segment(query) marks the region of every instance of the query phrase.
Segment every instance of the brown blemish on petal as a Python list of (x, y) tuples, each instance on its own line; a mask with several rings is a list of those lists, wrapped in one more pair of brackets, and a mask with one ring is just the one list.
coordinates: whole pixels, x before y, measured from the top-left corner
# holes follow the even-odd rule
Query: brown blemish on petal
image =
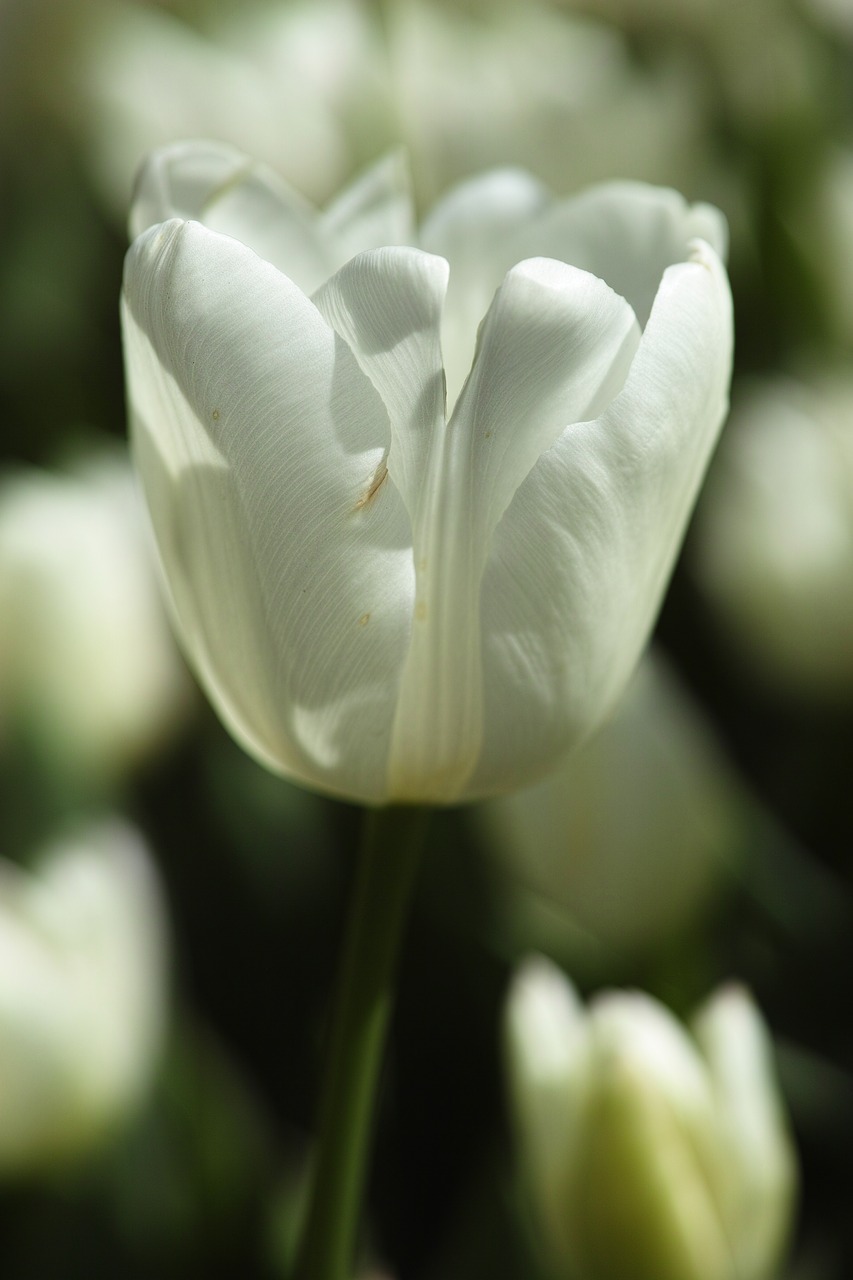
[(386, 460), (384, 458), (377, 468), (367, 492), (360, 498), (355, 507), (356, 511), (362, 510), (369, 505), (376, 495), (387, 477), (388, 472)]
[(416, 606), (415, 611), (415, 616), (418, 621), (422, 622), (426, 621), (428, 612), (426, 601), (419, 601)]
[(220, 411), (218, 408), (214, 408), (211, 415), (213, 421), (218, 421), (220, 417)]
[(370, 619), (370, 613), (366, 611), (358, 620), (358, 625), (362, 627), (366, 626)]

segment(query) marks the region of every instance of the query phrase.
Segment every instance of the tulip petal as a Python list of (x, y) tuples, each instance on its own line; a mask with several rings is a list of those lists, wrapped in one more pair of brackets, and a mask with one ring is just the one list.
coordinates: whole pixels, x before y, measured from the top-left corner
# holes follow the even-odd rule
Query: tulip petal
[[(554, 199), (546, 186), (524, 171), (510, 168), (496, 170), (477, 176), (459, 184), (437, 203), (421, 225), (421, 245), (425, 250), (447, 258), (453, 266), (457, 261), (464, 270), (476, 261), (478, 251), (487, 257), (496, 252), (502, 264), (501, 247), (509, 234), (547, 208)], [(498, 282), (508, 268), (498, 265)]]
[(635, 1277), (639, 1280), (702, 1280), (733, 1275), (728, 1239), (714, 1195), (713, 1177), (718, 1169), (714, 1139), (712, 1097), (700, 1055), (676, 1020), (656, 1001), (640, 993), (611, 993), (599, 997), (589, 1008), (592, 1049), (583, 1114), (566, 1193), (564, 1226), (567, 1256), (586, 1274)]
[(201, 221), (210, 229), (233, 237), (283, 272), (309, 294), (355, 253), (381, 245), (403, 243), (413, 237), (411, 195), (407, 169), (400, 155), (389, 156), (370, 168), (321, 215), (267, 166), (249, 158), (235, 148), (215, 142), (190, 141), (177, 143), (156, 151), (145, 164), (138, 180), (130, 222), (131, 235), (135, 237), (147, 228), (174, 217)]
[(531, 257), (547, 257), (570, 263), (604, 280), (632, 305), (641, 326), (645, 326), (664, 269), (685, 258), (690, 240), (704, 238), (721, 257), (727, 247), (725, 218), (708, 204), (689, 205), (679, 193), (636, 182), (606, 182), (568, 199), (556, 200), (546, 188), (521, 171), (505, 170), (483, 175), (460, 185), (438, 204), (423, 226), (421, 246), (449, 259), (451, 275), (443, 334), (448, 363), (448, 396), (452, 406), (468, 371), (477, 324), (505, 273), (516, 263)]
[[(528, 174), (518, 170), (506, 169), (478, 176), (456, 187), (436, 205), (422, 225), (420, 243), (425, 250), (446, 258), (450, 265), (450, 281), (442, 331), (448, 392), (448, 405), (452, 407), (470, 370), (474, 354), (477, 329), (507, 271), (521, 259), (506, 249), (507, 242), (520, 225), (541, 214), (552, 198), (548, 189)], [(539, 250), (533, 250), (520, 257), (534, 256)]]
[(704, 1004), (694, 1022), (694, 1032), (706, 1059), (717, 1106), (725, 1175), (720, 1181), (726, 1219), (730, 1224), (737, 1274), (751, 1280), (760, 1280), (775, 1273), (787, 1240), (796, 1185), (795, 1160), (773, 1071), (771, 1042), (762, 1018), (745, 989), (730, 985)]
[(538, 955), (527, 959), (514, 976), (507, 998), (504, 1025), (511, 1094), (521, 1148), (529, 1177), (533, 1180), (540, 1204), (555, 1238), (559, 1238), (565, 1230), (566, 1211), (565, 1190), (581, 1126), (581, 1107), (585, 1092), (590, 1043), (589, 1019), (572, 984), (552, 962)]
[(413, 520), (430, 451), (436, 435), (444, 427), (445, 395), (440, 338), (441, 313), (449, 272), (445, 261), (412, 248), (386, 248), (362, 254), (343, 267), (314, 297), (315, 304), (331, 326), (350, 346), (359, 364), (378, 391), (388, 411), (391, 428), (391, 445), (387, 465), (389, 474), (400, 491)]
[(125, 278), (124, 324), (134, 444), (186, 648), (219, 711), (237, 738), (266, 763), (321, 788), (374, 801), (385, 800), (385, 771), (399, 678), (408, 644), (413, 597), (409, 519), (395, 486), (370, 487), (390, 443), (390, 426), (382, 401), (346, 346), (296, 285), (240, 244), (194, 223), (171, 222), (152, 229), (137, 241), (128, 255)]
[(209, 229), (232, 236), (303, 285), (303, 277), (322, 279), (327, 270), (327, 256), (316, 226), (317, 216), (311, 206), (270, 168), (249, 158), (237, 149), (222, 143), (184, 140), (153, 152), (139, 174), (130, 219), (130, 230), (134, 238), (150, 227), (173, 218), (203, 222)]
[(214, 201), (218, 193), (241, 181), (253, 163), (238, 150), (225, 144), (203, 141), (182, 141), (153, 151), (146, 159), (137, 176), (129, 218), (129, 234), (133, 240), (150, 227), (173, 218), (202, 220), (209, 204)]
[(427, 785), (434, 797), (448, 800), (460, 795), (482, 749), (483, 715), (479, 590), (493, 532), (519, 485), (543, 451), (575, 416), (599, 409), (620, 388), (639, 338), (635, 318), (626, 303), (598, 280), (562, 263), (537, 260), (521, 264), (508, 274), (483, 324), (475, 365), (447, 428), (434, 434), (420, 470), (420, 489), (411, 508), (417, 587), (414, 628), (397, 710), (392, 755), (392, 795), (406, 799)]
[(335, 266), (340, 266), (358, 253), (375, 248), (413, 244), (415, 237), (413, 197), (409, 170), (403, 152), (395, 152), (374, 164), (330, 205), (320, 218), (322, 235), (334, 246)]
[(570, 199), (552, 202), (538, 216), (519, 224), (507, 240), (505, 250), (514, 262), (535, 253), (565, 260), (603, 279), (632, 305), (643, 328), (646, 324), (664, 271), (670, 265), (684, 260), (691, 240), (704, 239), (721, 258), (726, 250), (727, 235), (725, 219), (719, 211), (706, 204), (689, 205), (677, 191), (636, 182), (614, 182), (598, 185)]
[(691, 260), (668, 269), (623, 390), (598, 419), (572, 425), (539, 460), (519, 488), (495, 533), (482, 591), (485, 702), (482, 758), (469, 786), (473, 795), (524, 783), (518, 761), (527, 760), (531, 781), (600, 722), (624, 687), (650, 631), (726, 406), (732, 342), (731, 300), (724, 272), (713, 250), (698, 243)]
[(451, 428), (464, 447), (478, 492), (472, 501), (490, 535), (524, 477), (569, 424), (592, 417), (602, 411), (621, 390), (641, 338), (632, 308), (601, 280), (561, 261), (538, 258), (519, 263), (507, 274), (481, 327), (473, 369), (454, 410)]

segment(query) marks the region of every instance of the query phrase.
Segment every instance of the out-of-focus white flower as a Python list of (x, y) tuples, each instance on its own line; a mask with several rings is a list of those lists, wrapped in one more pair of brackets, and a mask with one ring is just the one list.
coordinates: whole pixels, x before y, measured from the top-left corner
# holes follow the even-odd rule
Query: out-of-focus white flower
[(847, 351), (853, 346), (853, 149), (828, 146), (809, 182), (803, 183), (785, 211), (786, 226), (796, 243), (798, 251), (812, 273), (831, 337)]
[(570, 7), (590, 15), (607, 18), (625, 27), (645, 33), (665, 32), (668, 38), (687, 38), (697, 80), (695, 93), (712, 92), (719, 96), (744, 129), (751, 130), (811, 117), (825, 68), (824, 53), (811, 28), (795, 7), (784, 0), (645, 0), (567, 0)]
[(853, 379), (825, 377), (809, 385), (782, 378), (751, 384), (738, 398), (727, 435), (713, 467), (696, 523), (691, 563), (733, 640), (736, 651), (762, 678), (803, 695), (832, 697), (853, 693)]
[(839, 34), (848, 40), (853, 41), (853, 3), (849, 0), (805, 0), (805, 8), (820, 24), (824, 24), (832, 31)]
[(244, 148), (287, 174), (311, 197), (324, 200), (348, 176), (359, 161), (395, 139), (387, 70), (375, 16), (361, 0), (305, 0), (288, 4), (252, 3), (212, 9), (197, 28), (157, 7), (120, 0), (103, 0), (82, 8), (78, 37), (69, 51), (60, 107), (65, 112), (72, 101), (99, 186), (111, 207), (123, 217), (130, 198), (133, 178), (146, 155), (153, 149), (185, 136), (213, 136)]
[(187, 707), (188, 681), (165, 617), (156, 576), (156, 560), (134, 475), (126, 457), (119, 452), (91, 458), (75, 471), (64, 474), (25, 470), (8, 473), (0, 485), (0, 730), (23, 722), (55, 764), (75, 776), (97, 783), (114, 778), (162, 742)]
[(513, 884), (565, 909), (596, 940), (615, 949), (637, 949), (673, 934), (701, 909), (737, 852), (742, 796), (707, 723), (661, 654), (651, 653), (643, 661), (610, 721), (585, 745), (538, 785), (480, 805), (476, 813)]
[(729, 289), (717, 250), (725, 237), (719, 213), (705, 205), (689, 206), (675, 192), (626, 183), (606, 184), (563, 202), (520, 171), (490, 173), (453, 190), (425, 220), (416, 249), (399, 164), (384, 162), (321, 216), (308, 209), (270, 172), (215, 144), (189, 143), (155, 155), (142, 176), (131, 222), (137, 237), (126, 261), (123, 312), (129, 403), (135, 448), (183, 641), (215, 705), (238, 740), (270, 767), (316, 787), (359, 800), (454, 802), (508, 789), (538, 777), (598, 724), (622, 692), (648, 635), (727, 404), (732, 338)]
[(161, 889), (149, 855), (136, 831), (115, 819), (49, 848), (31, 873), (7, 861), (0, 862), (0, 1174), (8, 1176), (43, 1168), (79, 1155), (101, 1141), (140, 1101), (150, 1083), (161, 1050), (166, 1008), (166, 937)]
[(711, 157), (707, 145), (707, 95), (697, 91), (696, 72), (681, 59), (661, 57), (654, 66), (641, 65), (631, 56), (625, 37), (612, 26), (537, 3), (486, 5), (480, 12), (425, 0), (394, 0), (379, 11), (370, 0), (301, 0), (290, 4), (251, 3), (199, 11), (196, 25), (154, 6), (119, 0), (78, 0), (77, 38), (62, 40), (61, 70), (45, 80), (54, 88), (55, 107), (77, 127), (97, 185), (112, 210), (126, 209), (134, 174), (146, 153), (181, 137), (211, 136), (242, 148), (285, 174), (310, 198), (325, 201), (356, 168), (393, 143), (402, 142), (412, 156), (418, 196), (431, 202), (449, 183), (496, 164), (521, 163), (560, 190), (575, 189), (613, 174), (703, 190)]
[(399, 0), (387, 7), (389, 63), (401, 132), (412, 157), (418, 191), (432, 200), (452, 182), (496, 164), (522, 164), (558, 189), (575, 188), (613, 176), (680, 185), (695, 179), (708, 160), (704, 139), (704, 101), (683, 64), (674, 62), (643, 69), (631, 59), (625, 40), (614, 27), (536, 3), (490, 5), (478, 12), (423, 0)]
[(511, 988), (505, 1017), (511, 1095), (520, 1146), (546, 1246), (556, 1263), (555, 1274), (578, 1280), (609, 1280), (626, 1275), (635, 1280), (773, 1280), (789, 1234), (796, 1181), (796, 1162), (775, 1080), (766, 1028), (748, 993), (736, 986), (722, 988), (698, 1012), (688, 1032), (660, 1003), (640, 993), (607, 992), (584, 1009), (568, 980), (549, 962), (535, 958), (521, 967)]
[(716, 13), (726, 13), (737, 0), (566, 0), (566, 7), (583, 13), (600, 15), (608, 20), (632, 28), (636, 26), (651, 27), (664, 26), (678, 30), (704, 29)]

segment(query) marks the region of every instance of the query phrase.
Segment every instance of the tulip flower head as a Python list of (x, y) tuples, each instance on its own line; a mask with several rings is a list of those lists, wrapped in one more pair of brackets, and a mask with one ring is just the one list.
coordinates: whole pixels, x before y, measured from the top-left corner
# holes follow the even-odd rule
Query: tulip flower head
[(616, 182), (559, 201), (527, 174), (501, 171), (470, 180), (444, 197), (415, 234), (406, 182), (396, 159), (378, 165), (323, 213), (314, 212), (268, 171), (218, 144), (187, 143), (153, 155), (138, 183), (122, 299), (132, 438), (184, 647), (228, 727), (254, 755), (285, 776), (360, 801), (453, 803), (507, 790), (541, 775), (603, 719), (625, 686), (649, 633), (727, 405), (732, 330), (721, 217), (706, 205), (688, 206), (675, 192)]
[(769, 1038), (759, 1012), (745, 989), (728, 985), (712, 995), (686, 1029), (658, 1001), (638, 992), (606, 992), (584, 1009), (570, 983), (550, 962), (535, 957), (520, 968), (509, 993), (506, 1022), (509, 1074), (519, 1143), (548, 1251), (555, 1262), (555, 1274), (585, 1280), (774, 1280), (789, 1233), (796, 1182), (796, 1163), (774, 1075)]
[(513, 902), (525, 910), (540, 900), (566, 913), (587, 944), (633, 955), (680, 935), (708, 907), (738, 857), (747, 798), (739, 778), (731, 770), (700, 709), (654, 645), (641, 662), (615, 713), (596, 735), (538, 784), (479, 805), (476, 815), (507, 879)]
[(853, 380), (826, 372), (807, 383), (784, 377), (754, 381), (741, 391), (733, 410), (730, 430), (714, 464), (697, 517), (692, 557), (696, 576), (713, 605), (733, 653), (764, 685), (789, 696), (828, 705), (853, 698)]
[(6, 1177), (48, 1168), (86, 1153), (115, 1129), (140, 1102), (150, 1085), (160, 1058), (166, 1018), (167, 946), (163, 893), (151, 858), (138, 833), (115, 818), (51, 846), (32, 874), (0, 858), (0, 1176)]
[(189, 684), (162, 606), (147, 520), (129, 458), (122, 452), (98, 451), (85, 456), (74, 468), (60, 473), (20, 468), (0, 476), (0, 734), (27, 735), (56, 772), (86, 788), (111, 786), (159, 749), (180, 724), (189, 707)]

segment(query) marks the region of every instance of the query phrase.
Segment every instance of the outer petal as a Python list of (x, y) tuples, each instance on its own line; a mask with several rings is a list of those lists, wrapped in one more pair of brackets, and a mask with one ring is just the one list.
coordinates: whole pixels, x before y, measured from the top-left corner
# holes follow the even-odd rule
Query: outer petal
[(405, 495), (412, 520), (417, 592), (413, 635), (397, 707), (391, 766), (391, 794), (400, 799), (428, 797), (449, 802), (462, 794), (482, 748), (483, 710), (479, 595), (492, 534), (519, 484), (566, 424), (606, 402), (621, 385), (637, 340), (636, 322), (628, 305), (598, 280), (561, 263), (539, 260), (521, 264), (509, 273), (484, 321), (476, 363), (447, 428), (433, 434), (419, 470), (418, 492)]
[(515, 974), (507, 998), (504, 1021), (504, 1034), (510, 1089), (519, 1143), (536, 1198), (552, 1237), (560, 1241), (566, 1228), (567, 1192), (580, 1127), (589, 1055), (589, 1020), (572, 984), (552, 962), (538, 955), (527, 959)]
[(473, 797), (533, 779), (602, 720), (626, 683), (651, 628), (703, 474), (726, 409), (732, 345), (731, 302), (724, 271), (710, 247), (699, 244), (691, 261), (668, 269), (624, 389), (598, 419), (569, 427), (537, 464), (521, 486), (496, 531), (482, 590), (485, 702), (482, 758), (466, 792)]
[(199, 221), (212, 229), (231, 236), (280, 269), (308, 291), (332, 270), (315, 210), (269, 167), (253, 160), (235, 148), (222, 143), (192, 140), (179, 142), (153, 152), (140, 171), (130, 217), (130, 233), (134, 238), (150, 227), (173, 218)]
[(408, 642), (413, 592), (409, 522), (398, 492), (388, 484), (365, 501), (391, 437), (383, 403), (347, 348), (296, 285), (241, 245), (192, 223), (174, 222), (150, 230), (132, 247), (126, 265), (124, 314), (128, 386), (135, 447), (184, 644), (216, 706), (236, 737), (267, 764), (322, 788), (376, 802), (385, 798), (385, 774), (398, 680)]
[(746, 991), (734, 986), (723, 989), (702, 1007), (695, 1022), (695, 1035), (706, 1058), (715, 1094), (723, 1160), (720, 1194), (735, 1255), (737, 1275), (745, 1280), (765, 1280), (776, 1275), (789, 1230), (796, 1183), (796, 1163), (773, 1071), (772, 1047), (762, 1018)]
[(400, 155), (392, 155), (374, 165), (321, 215), (273, 171), (226, 144), (198, 141), (176, 143), (152, 154), (139, 175), (129, 226), (134, 237), (151, 226), (175, 217), (200, 221), (213, 230), (232, 236), (294, 280), (306, 292), (312, 292), (350, 257), (363, 250), (387, 244), (400, 244), (412, 238), (412, 203), (407, 169)]

